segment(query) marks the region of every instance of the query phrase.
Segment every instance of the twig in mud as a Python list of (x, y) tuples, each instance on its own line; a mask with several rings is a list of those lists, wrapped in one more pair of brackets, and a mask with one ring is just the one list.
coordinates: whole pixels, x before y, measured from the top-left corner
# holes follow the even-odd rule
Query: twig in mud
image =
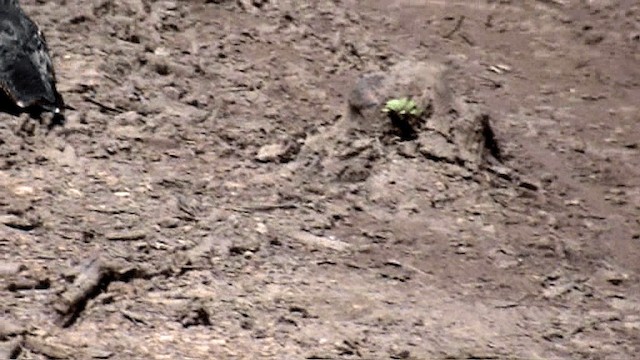
[(112, 241), (132, 241), (145, 239), (147, 235), (146, 231), (142, 230), (130, 230), (128, 231), (120, 231), (108, 233), (105, 236), (106, 239)]
[(56, 311), (60, 314), (60, 322), (63, 327), (67, 327), (73, 324), (84, 308), (89, 299), (95, 297), (99, 293), (101, 283), (109, 282), (105, 279), (111, 277), (111, 270), (103, 266), (102, 262), (97, 259), (93, 259), (83, 270), (78, 276), (72, 286), (63, 293), (62, 293), (58, 302), (54, 307)]
[(87, 206), (86, 208), (89, 212), (90, 211), (106, 214), (113, 214), (111, 215), (119, 214), (123, 214), (138, 215), (139, 213), (133, 210), (120, 209), (108, 208), (104, 208), (91, 206)]
[(497, 309), (507, 309), (522, 306), (523, 301), (533, 297), (535, 296), (531, 294), (527, 294), (523, 296), (516, 300), (500, 304), (493, 306)]
[(463, 14), (458, 20), (456, 24), (453, 29), (443, 36), (444, 38), (449, 39), (458, 31), (461, 29), (465, 17)]
[(8, 291), (15, 292), (23, 290), (42, 290), (49, 289), (51, 285), (49, 278), (34, 279), (23, 277), (15, 280), (9, 283), (6, 288)]
[(317, 248), (325, 248), (334, 250), (339, 251), (346, 251), (351, 249), (351, 244), (345, 242), (340, 240), (317, 236), (308, 232), (304, 231), (293, 231), (287, 234), (287, 236), (292, 239), (295, 240), (304, 245)]
[(234, 87), (231, 87), (225, 88), (220, 91), (220, 93), (228, 93), (239, 92), (250, 91), (250, 88), (247, 86), (238, 86)]
[(465, 42), (466, 43), (471, 46), (475, 46), (475, 42), (468, 36), (462, 33), (461, 33), (459, 34), (458, 34), (460, 38), (462, 38)]
[(59, 315), (58, 323), (63, 327), (68, 327), (72, 325), (80, 315), (85, 308), (88, 301), (107, 289), (108, 284), (114, 281), (126, 281), (132, 278), (144, 276), (138, 268), (128, 266), (118, 265), (95, 258), (88, 262), (83, 268), (74, 281), (65, 292), (62, 293), (54, 305), (54, 308)]
[(231, 207), (227, 208), (227, 210), (245, 213), (249, 213), (261, 211), (269, 211), (281, 209), (297, 209), (298, 205), (294, 203), (284, 203), (282, 204), (272, 204), (252, 205), (241, 207)]
[(121, 314), (128, 320), (134, 323), (145, 324), (146, 326), (147, 322), (142, 315), (138, 313), (123, 309), (119, 311), (121, 312)]
[(84, 97), (84, 100), (97, 106), (106, 111), (114, 112), (117, 113), (121, 113), (125, 112), (125, 110), (106, 105), (88, 96)]
[(561, 0), (536, 0), (539, 2), (549, 5), (560, 7), (564, 7), (567, 5), (567, 1)]
[(502, 83), (498, 81), (492, 79), (488, 77), (480, 76), (479, 77), (479, 78), (488, 82), (492, 85), (490, 85), (493, 89), (497, 89), (502, 87)]
[(189, 205), (186, 199), (180, 196), (178, 198), (178, 209), (188, 216), (184, 217), (180, 217), (183, 218), (189, 221), (193, 221), (197, 220), (196, 212), (197, 212), (195, 208), (193, 206)]

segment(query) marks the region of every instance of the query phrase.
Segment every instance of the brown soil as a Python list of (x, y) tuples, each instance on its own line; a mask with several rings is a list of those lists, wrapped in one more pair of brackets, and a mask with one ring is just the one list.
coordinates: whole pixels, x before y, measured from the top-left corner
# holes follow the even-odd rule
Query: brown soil
[[(23, 7), (44, 30), (54, 59), (60, 90), (69, 106), (66, 125), (52, 129), (27, 118), (0, 114), (0, 356), (22, 359), (303, 359), (563, 358), (580, 359), (635, 359), (640, 351), (640, 6), (633, 0), (462, 1), (356, 0), (49, 1), (23, 0)], [(442, 64), (451, 101), (469, 110), (445, 113), (439, 103), (417, 138), (400, 139), (392, 133), (352, 124), (385, 121), (376, 110), (354, 115), (352, 90), (365, 73), (389, 74), (394, 65), (404, 62)], [(501, 154), (484, 154), (480, 164), (463, 157), (464, 131), (457, 121), (473, 113), (489, 118)], [(451, 115), (451, 139), (431, 126)]]

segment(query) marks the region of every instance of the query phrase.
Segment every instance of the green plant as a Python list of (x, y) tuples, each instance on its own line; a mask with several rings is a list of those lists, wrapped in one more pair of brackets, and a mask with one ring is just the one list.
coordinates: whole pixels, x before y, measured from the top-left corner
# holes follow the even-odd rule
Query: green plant
[(418, 117), (422, 114), (422, 110), (417, 106), (416, 102), (408, 98), (401, 98), (397, 99), (392, 99), (386, 102), (385, 106), (382, 111), (388, 113), (392, 115), (407, 116)]

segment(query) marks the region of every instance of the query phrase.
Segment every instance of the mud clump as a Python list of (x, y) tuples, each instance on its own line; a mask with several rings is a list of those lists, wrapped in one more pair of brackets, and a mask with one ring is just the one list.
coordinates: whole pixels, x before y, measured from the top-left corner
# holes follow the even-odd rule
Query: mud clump
[[(332, 126), (308, 138), (301, 154), (320, 156), (320, 167), (329, 173), (337, 174), (339, 181), (358, 182), (366, 180), (377, 162), (391, 152), (397, 152), (406, 157), (423, 156), (429, 160), (448, 163), (474, 171), (479, 170), (489, 159), (500, 160), (500, 150), (496, 136), (491, 126), (490, 116), (481, 109), (471, 106), (458, 97), (448, 84), (449, 69), (443, 63), (404, 61), (392, 66), (389, 70), (363, 74), (356, 82), (349, 95), (347, 108), (343, 117)], [(417, 109), (416, 114), (399, 115), (383, 111), (388, 102), (395, 99), (410, 99), (411, 105)]]
[[(448, 66), (434, 62), (421, 62), (403, 61), (390, 68), (387, 72), (366, 73), (357, 82), (350, 95), (348, 116), (354, 128), (377, 137), (389, 145), (396, 140), (414, 140), (418, 142), (421, 153), (430, 159), (458, 163), (474, 170), (478, 169), (488, 155), (499, 159), (499, 147), (488, 115), (480, 109), (474, 108), (456, 96), (455, 92), (448, 86)], [(410, 98), (421, 112), (418, 116), (396, 116), (381, 112), (387, 101), (400, 98)]]

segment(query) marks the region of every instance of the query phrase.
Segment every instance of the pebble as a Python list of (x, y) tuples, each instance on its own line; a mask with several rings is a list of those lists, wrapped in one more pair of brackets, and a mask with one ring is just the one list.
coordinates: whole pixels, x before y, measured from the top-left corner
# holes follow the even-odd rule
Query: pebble
[(286, 146), (282, 144), (270, 144), (264, 146), (260, 148), (255, 158), (258, 162), (276, 162), (280, 160), (285, 154), (287, 150)]
[(24, 185), (18, 185), (20, 186), (16, 186), (13, 190), (13, 192), (15, 195), (22, 196), (32, 195), (35, 191), (33, 187)]

